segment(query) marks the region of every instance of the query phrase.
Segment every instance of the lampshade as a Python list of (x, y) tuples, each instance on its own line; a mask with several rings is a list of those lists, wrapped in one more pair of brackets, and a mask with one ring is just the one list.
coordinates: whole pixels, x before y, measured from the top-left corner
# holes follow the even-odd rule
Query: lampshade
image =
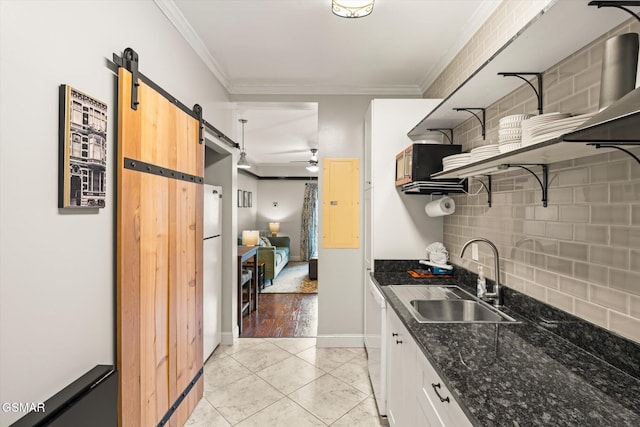
[(246, 153), (244, 143), (244, 131), (245, 125), (248, 121), (245, 119), (239, 119), (239, 122), (242, 123), (242, 146), (241, 150), (240, 157), (237, 163), (237, 167), (241, 169), (248, 169), (251, 167), (246, 157)]
[(372, 12), (375, 0), (332, 0), (332, 11), (335, 15), (346, 18), (359, 18), (367, 16)]
[(238, 160), (237, 167), (241, 169), (248, 169), (251, 167), (247, 160), (246, 156), (246, 152), (242, 151), (240, 154), (240, 159)]
[(269, 226), (269, 230), (272, 234), (272, 236), (276, 236), (279, 231), (280, 231), (280, 223), (278, 222), (271, 222), (267, 225)]
[(257, 230), (243, 230), (242, 233), (242, 244), (248, 246), (254, 246), (258, 245), (259, 235), (259, 231)]

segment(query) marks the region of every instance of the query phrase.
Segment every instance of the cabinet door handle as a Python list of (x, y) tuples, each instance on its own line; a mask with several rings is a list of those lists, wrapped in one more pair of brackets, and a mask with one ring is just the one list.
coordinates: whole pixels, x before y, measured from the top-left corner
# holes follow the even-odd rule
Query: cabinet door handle
[(402, 340), (396, 340), (396, 344), (402, 344)]
[(393, 337), (398, 336), (398, 333), (392, 333), (392, 335)]
[(441, 388), (441, 384), (440, 383), (434, 384), (436, 383), (432, 383), (432, 386), (435, 392), (439, 398), (441, 402), (445, 402), (449, 403), (450, 401), (449, 397), (443, 398), (440, 394), (438, 390)]

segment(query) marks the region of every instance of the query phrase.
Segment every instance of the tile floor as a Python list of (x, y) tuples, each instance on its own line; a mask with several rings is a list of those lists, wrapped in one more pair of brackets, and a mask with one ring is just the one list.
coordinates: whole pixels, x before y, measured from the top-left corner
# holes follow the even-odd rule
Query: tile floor
[(283, 427), (288, 426), (343, 426), (376, 427), (389, 425), (379, 419), (368, 376), (366, 356), (364, 348), (316, 348), (316, 338), (240, 338), (231, 346), (219, 346), (204, 366), (204, 396), (185, 425), (202, 427), (237, 426)]

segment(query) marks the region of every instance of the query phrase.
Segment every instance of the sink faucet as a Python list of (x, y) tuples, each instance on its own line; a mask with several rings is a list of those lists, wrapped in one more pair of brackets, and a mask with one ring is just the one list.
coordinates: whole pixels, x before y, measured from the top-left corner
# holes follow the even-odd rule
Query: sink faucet
[(478, 242), (483, 242), (490, 246), (493, 252), (495, 264), (495, 283), (494, 287), (493, 292), (489, 292), (485, 293), (483, 298), (484, 300), (493, 301), (493, 305), (496, 307), (501, 307), (503, 304), (503, 299), (501, 291), (500, 280), (499, 256), (497, 247), (492, 242), (487, 239), (483, 238), (473, 238), (464, 244), (460, 252), (460, 257), (462, 258), (466, 249), (471, 243)]

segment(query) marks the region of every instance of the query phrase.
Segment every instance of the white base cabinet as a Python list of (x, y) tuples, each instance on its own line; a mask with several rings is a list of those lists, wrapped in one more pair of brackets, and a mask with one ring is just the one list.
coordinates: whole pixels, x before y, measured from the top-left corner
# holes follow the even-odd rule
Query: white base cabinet
[(388, 307), (387, 312), (387, 389), (387, 416), (390, 427), (401, 427), (416, 426), (415, 413), (416, 367), (416, 355), (417, 345), (393, 310)]
[(387, 413), (389, 425), (393, 427), (464, 427), (472, 425), (441, 379), (393, 310), (387, 309)]

